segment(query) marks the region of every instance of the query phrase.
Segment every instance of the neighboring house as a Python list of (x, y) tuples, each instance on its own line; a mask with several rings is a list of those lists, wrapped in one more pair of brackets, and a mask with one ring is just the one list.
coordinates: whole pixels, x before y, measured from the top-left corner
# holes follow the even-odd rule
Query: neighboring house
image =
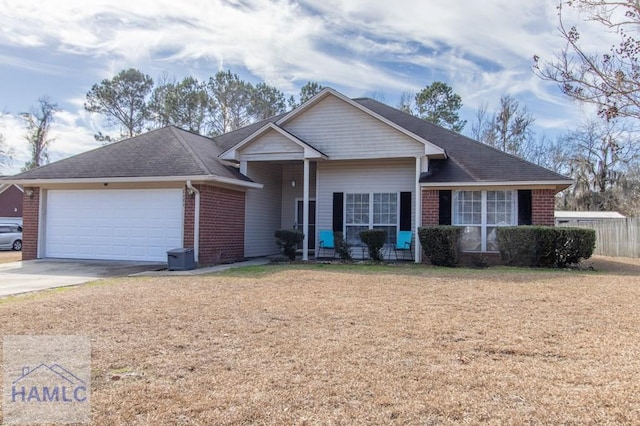
[(554, 211), (556, 225), (576, 225), (582, 223), (604, 222), (625, 219), (626, 217), (618, 212), (610, 211)]
[[(307, 260), (311, 251), (317, 250), (317, 230), (327, 229), (344, 232), (347, 241), (357, 245), (361, 229), (378, 228), (388, 230), (388, 243), (393, 243), (399, 230), (417, 230), (418, 226), (450, 224), (465, 226), (463, 248), (468, 251), (495, 252), (495, 227), (519, 224), (554, 225), (554, 194), (572, 184), (570, 179), (370, 99), (350, 99), (331, 89), (325, 89), (295, 110), (218, 137), (212, 140), (171, 127), (156, 130), (11, 177), (9, 181), (25, 187), (24, 240), (23, 259), (50, 257), (165, 261), (167, 249), (192, 246), (200, 265), (278, 253), (273, 234), (276, 229), (298, 227), (306, 234), (301, 256)], [(420, 260), (421, 248), (414, 244), (416, 262)]]
[(4, 223), (7, 222), (17, 223), (22, 224), (22, 213), (23, 191), (20, 186), (12, 184), (4, 184), (0, 183), (0, 222)]

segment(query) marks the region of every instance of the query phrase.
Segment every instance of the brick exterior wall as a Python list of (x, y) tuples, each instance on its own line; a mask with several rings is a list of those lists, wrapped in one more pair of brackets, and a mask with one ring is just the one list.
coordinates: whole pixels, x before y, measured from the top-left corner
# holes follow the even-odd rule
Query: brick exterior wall
[[(36, 187), (24, 187), (25, 191), (23, 197), (23, 238), (22, 259), (23, 261), (36, 259), (38, 252), (38, 238), (39, 216), (40, 192), (40, 188)], [(33, 196), (31, 199), (27, 194), (29, 190), (33, 190)]]
[(422, 189), (422, 222), (419, 226), (438, 225), (439, 223), (439, 190)]
[(554, 216), (555, 202), (555, 191), (552, 189), (532, 189), (532, 225), (554, 226), (555, 222)]
[[(200, 226), (199, 265), (207, 265), (244, 260), (245, 199), (245, 192), (205, 185), (194, 185), (200, 192)], [(193, 226), (195, 207), (195, 197), (185, 195), (184, 240), (185, 247), (193, 247)]]
[(19, 218), (23, 216), (23, 199), (24, 195), (23, 192), (14, 185), (12, 185), (0, 194), (0, 217), (14, 217)]

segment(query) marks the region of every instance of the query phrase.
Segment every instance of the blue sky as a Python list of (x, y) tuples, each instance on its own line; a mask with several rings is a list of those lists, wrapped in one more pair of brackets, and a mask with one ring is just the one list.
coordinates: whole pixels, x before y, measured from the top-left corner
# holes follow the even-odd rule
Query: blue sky
[[(529, 109), (536, 120), (535, 133), (552, 137), (575, 126), (589, 112), (565, 98), (553, 84), (539, 80), (530, 69), (534, 53), (548, 59), (562, 47), (554, 0), (491, 0), (456, 2), (441, 0), (302, 0), (298, 1), (242, 0), (125, 1), (105, 0), (0, 0), (0, 132), (14, 152), (14, 160), (0, 174), (16, 174), (28, 158), (24, 136), (24, 121), (19, 117), (46, 94), (64, 110), (57, 114), (50, 135), (55, 138), (49, 150), (53, 161), (100, 146), (92, 136), (102, 129), (100, 117), (85, 112), (82, 105), (91, 86), (125, 68), (135, 67), (156, 79), (163, 74), (180, 78), (191, 75), (203, 80), (226, 68), (254, 83), (265, 81), (294, 96), (307, 81), (317, 81), (352, 97), (374, 96), (395, 107), (403, 91), (414, 93), (437, 79), (448, 83), (463, 99), (462, 117), (470, 121), (463, 133), (468, 133), (477, 107), (486, 102), (492, 111), (501, 96), (509, 93)], [(582, 24), (583, 37), (593, 48), (605, 50), (614, 39)]]

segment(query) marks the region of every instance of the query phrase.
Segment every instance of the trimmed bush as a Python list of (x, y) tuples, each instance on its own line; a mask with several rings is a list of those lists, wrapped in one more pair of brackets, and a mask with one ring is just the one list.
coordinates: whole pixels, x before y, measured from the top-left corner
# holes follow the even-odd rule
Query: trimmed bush
[(596, 236), (595, 229), (575, 228), (559, 227), (555, 228), (558, 235), (556, 242), (556, 256), (555, 263), (557, 267), (565, 267), (566, 265), (578, 263), (582, 259), (588, 259), (592, 255), (595, 248)]
[(462, 232), (463, 228), (452, 226), (428, 226), (424, 227), (420, 227), (418, 231), (418, 235), (425, 255), (433, 265), (453, 267), (457, 265), (459, 260), (459, 244), (462, 237)]
[(536, 267), (561, 268), (577, 263), (582, 259), (588, 259), (592, 254), (595, 247), (595, 231), (581, 228), (530, 226), (519, 226), (517, 227), (500, 227), (497, 231), (497, 240), (500, 250), (501, 259), (508, 265)]
[(386, 241), (387, 236), (387, 232), (385, 230), (373, 229), (371, 230), (361, 231), (360, 234), (361, 241), (367, 246), (370, 258), (375, 261), (380, 261), (384, 260), (383, 255), (381, 250), (384, 245)]
[(282, 229), (275, 231), (276, 244), (280, 247), (282, 254), (291, 260), (295, 260), (296, 255), (296, 251), (297, 245), (301, 244), (304, 240), (304, 236), (302, 232), (298, 230), (291, 229)]
[(339, 257), (343, 260), (348, 261), (352, 260), (351, 252), (349, 247), (347, 243), (344, 239), (342, 232), (334, 232), (334, 244), (335, 250)]

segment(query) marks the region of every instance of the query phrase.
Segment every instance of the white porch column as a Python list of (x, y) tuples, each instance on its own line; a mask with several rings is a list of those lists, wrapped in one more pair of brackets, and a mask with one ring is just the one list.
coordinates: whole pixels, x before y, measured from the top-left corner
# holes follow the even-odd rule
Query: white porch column
[[(422, 259), (422, 252), (421, 245), (419, 240), (418, 229), (421, 224), (422, 198), (420, 183), (419, 181), (422, 170), (422, 160), (420, 157), (416, 157), (416, 165), (415, 188), (415, 216), (414, 221), (415, 225), (414, 236), (415, 240), (414, 247), (414, 258), (416, 263), (421, 263)], [(429, 161), (426, 157), (424, 161)]]
[(303, 195), (303, 231), (304, 235), (302, 257), (303, 262), (308, 260), (309, 222), (309, 194), (310, 190), (309, 186), (310, 174), (310, 165), (308, 159), (304, 159)]

